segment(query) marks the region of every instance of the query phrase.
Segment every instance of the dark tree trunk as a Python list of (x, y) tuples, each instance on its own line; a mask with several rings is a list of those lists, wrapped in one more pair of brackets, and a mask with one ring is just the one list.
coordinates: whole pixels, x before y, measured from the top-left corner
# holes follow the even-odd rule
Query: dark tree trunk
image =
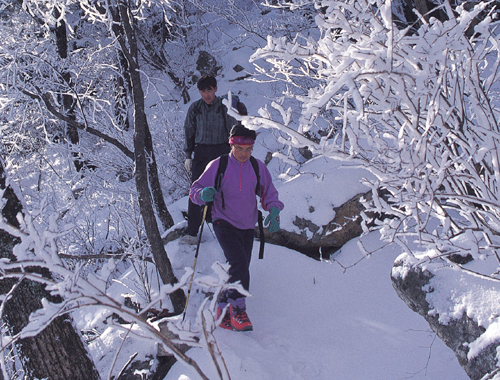
[(128, 75), (128, 65), (126, 60), (122, 52), (119, 52), (119, 59), (121, 71), (121, 75), (116, 75), (116, 88), (115, 103), (114, 107), (115, 111), (115, 115), (118, 125), (121, 125), (124, 130), (127, 131), (130, 129), (130, 124), (128, 116), (127, 107), (128, 103), (127, 98), (127, 93), (131, 91), (130, 81)]
[[(67, 28), (64, 20), (60, 20), (56, 25), (55, 29), (56, 45), (58, 54), (61, 59), (66, 59), (68, 55)], [(69, 118), (76, 120), (73, 110), (73, 97), (68, 93), (64, 93), (62, 96), (62, 101), (63, 109)], [(66, 136), (70, 142), (72, 147), (78, 146), (79, 142), (79, 136), (77, 128), (68, 123), (65, 124)], [(73, 152), (74, 161), (73, 162), (78, 173), (84, 165), (84, 163), (80, 156), (80, 152)], [(69, 88), (71, 85), (71, 74), (65, 70), (61, 76)], [(54, 9), (54, 15), (57, 20), (60, 16), (60, 11), (57, 6)]]
[[(178, 282), (165, 250), (154, 212), (148, 175), (148, 159), (147, 140), (150, 133), (145, 112), (144, 97), (138, 64), (137, 43), (127, 3), (119, 2), (118, 7), (120, 20), (123, 27), (123, 34), (118, 39), (129, 66), (134, 107), (134, 142), (136, 187), (138, 192), (140, 209), (148, 239), (151, 245), (152, 253), (161, 278), (164, 284), (174, 284)], [(170, 295), (175, 313), (181, 313), (184, 307), (185, 293), (180, 289)]]
[[(148, 182), (149, 182), (153, 199), (154, 207), (158, 213), (158, 217), (161, 222), (164, 229), (167, 230), (174, 225), (173, 219), (165, 203), (158, 174), (157, 162), (155, 157), (152, 138), (149, 127), (146, 122), (145, 131), (145, 149), (147, 157)], [(120, 64), (122, 68), (123, 77), (127, 80), (120, 79), (118, 83), (118, 91), (125, 90), (123, 87), (120, 87), (120, 83), (126, 84), (129, 91), (133, 92), (133, 85), (130, 73), (131, 72), (129, 64), (123, 52), (120, 52)], [(116, 37), (122, 36), (124, 32), (122, 27), (120, 25), (120, 15), (116, 12), (112, 12), (114, 22), (112, 29)], [(124, 101), (124, 97), (120, 96), (120, 105)], [(144, 112), (144, 106), (142, 106), (142, 112)]]
[[(64, 315), (56, 318), (47, 327), (34, 337), (17, 340), (15, 345), (25, 372), (25, 379), (44, 378), (54, 380), (99, 380), (99, 375), (80, 336), (75, 330), (69, 315)], [(44, 285), (24, 278), (5, 303), (2, 318), (11, 335), (19, 333), (27, 324), (31, 313), (42, 307), (41, 300), (45, 298), (53, 302), (57, 301), (46, 290)], [(0, 162), (0, 189), (5, 190), (3, 198), (7, 200), (2, 210), (2, 216), (11, 226), (20, 227), (16, 217), (18, 213), (22, 211), (22, 207), (14, 192), (7, 184), (3, 166)], [(19, 243), (18, 239), (0, 229), (0, 257), (15, 260), (13, 253), (14, 246)], [(0, 278), (0, 294), (7, 294), (18, 281), (11, 279)], [(26, 272), (37, 273), (49, 279), (51, 274), (46, 270), (31, 267), (26, 268)]]
[(146, 130), (145, 148), (148, 156), (148, 169), (149, 179), (155, 207), (158, 212), (158, 216), (165, 230), (167, 230), (174, 225), (173, 219), (165, 203), (158, 174), (157, 164), (153, 148), (152, 137), (148, 126)]

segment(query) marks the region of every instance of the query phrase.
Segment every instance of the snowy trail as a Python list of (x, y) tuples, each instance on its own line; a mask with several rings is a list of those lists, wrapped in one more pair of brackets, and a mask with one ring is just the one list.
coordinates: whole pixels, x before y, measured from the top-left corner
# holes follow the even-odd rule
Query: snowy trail
[[(215, 335), (233, 380), (312, 380), (361, 380), (439, 379), (468, 380), (453, 353), (433, 334), (424, 319), (413, 312), (398, 298), (391, 285), (389, 275), (397, 252), (386, 251), (376, 254), (344, 272), (338, 263), (320, 263), (285, 248), (267, 245), (264, 260), (257, 260), (259, 244), (255, 244), (252, 266), (251, 291), (253, 295), (247, 302), (248, 312), (254, 326), (254, 332), (239, 333), (218, 329)], [(347, 267), (362, 256), (354, 241), (345, 246), (335, 258)], [(207, 355), (200, 350), (191, 350), (190, 355), (200, 363), (210, 378), (218, 378), (208, 362)], [(178, 380), (183, 374), (192, 380), (200, 378), (181, 364), (176, 364), (165, 379)], [(217, 244), (210, 239), (204, 243), (207, 250), (220, 259)], [(208, 268), (212, 261), (206, 253), (199, 258), (200, 271)], [(190, 261), (193, 255), (183, 253), (183, 260)]]

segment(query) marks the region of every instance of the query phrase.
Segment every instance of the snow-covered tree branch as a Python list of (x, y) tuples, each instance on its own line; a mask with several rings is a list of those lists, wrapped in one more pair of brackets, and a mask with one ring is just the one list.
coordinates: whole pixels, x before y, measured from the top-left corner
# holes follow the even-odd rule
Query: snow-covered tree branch
[[(143, 340), (157, 342), (162, 345), (164, 350), (195, 369), (202, 379), (208, 379), (204, 372), (193, 359), (188, 356), (183, 345), (190, 347), (203, 347), (211, 352), (215, 364), (219, 369), (220, 379), (230, 379), (227, 368), (220, 364), (224, 361), (212, 334), (219, 322), (214, 317), (217, 297), (221, 291), (234, 287), (239, 289), (239, 285), (226, 285), (228, 278), (227, 269), (218, 263), (214, 263), (213, 268), (218, 277), (206, 277), (197, 279), (198, 284), (214, 293), (211, 302), (207, 298), (199, 309), (197, 322), (184, 321), (179, 317), (164, 320), (148, 317), (146, 312), (163, 301), (173, 292), (184, 286), (191, 276), (189, 269), (177, 285), (164, 285), (156, 291), (153, 299), (140, 310), (134, 310), (127, 307), (109, 291), (109, 282), (120, 261), (108, 260), (99, 272), (82, 275), (82, 264), (73, 269), (57, 255), (56, 240), (62, 235), (67, 234), (71, 227), (60, 231), (54, 218), (50, 224), (52, 229), (46, 230), (30, 218), (17, 217), (21, 223), (19, 228), (10, 225), (4, 221), (0, 221), (0, 229), (9, 232), (21, 242), (14, 246), (13, 254), (14, 260), (3, 259), (0, 265), (3, 281), (14, 280), (13, 291), (22, 280), (42, 284), (56, 301), (41, 299), (42, 307), (30, 315), (29, 323), (14, 335), (5, 333), (1, 336), (0, 351), (5, 349), (19, 340), (35, 336), (45, 329), (57, 318), (80, 309), (89, 308), (99, 308), (106, 311), (109, 316), (107, 322), (119, 329), (128, 329), (128, 333), (136, 340)], [(31, 267), (43, 268), (51, 273), (51, 278), (25, 271)], [(10, 292), (2, 300), (2, 307), (11, 296)], [(166, 329), (158, 327), (161, 322), (166, 323)], [(122, 322), (113, 322), (121, 317)]]
[[(449, 5), (445, 6), (449, 19), (424, 21), (417, 34), (409, 35), (407, 29), (397, 30), (392, 23), (390, 2), (376, 1), (328, 2), (319, 2), (316, 7), (322, 11), (315, 17), (322, 34), (318, 40), (297, 35), (294, 39), (268, 37), (268, 44), (253, 55), (253, 62), (267, 61), (257, 68), (271, 80), (295, 86), (296, 91), (290, 91), (284, 96), (302, 104), (300, 120), (289, 120), (280, 104), (282, 123), (271, 120), (268, 112), (261, 110), (262, 117), (247, 117), (246, 125), (275, 127), (288, 136), (288, 144), (297, 147), (307, 146), (314, 154), (334, 157), (363, 165), (378, 177), (369, 184), (373, 189), (374, 201), (366, 210), (386, 217), (378, 223), (384, 239), (399, 243), (408, 251), (405, 241), (418, 241), (427, 251), (439, 256), (457, 254), (478, 258), (482, 255), (496, 255), (499, 244), (499, 151), (498, 114), (491, 102), (496, 99), (500, 60), (499, 39), (495, 32), (497, 25), (487, 13), (487, 3), (479, 4), (469, 11), (458, 6), (456, 16)], [(314, 85), (307, 89), (299, 84), (306, 78), (313, 79)]]

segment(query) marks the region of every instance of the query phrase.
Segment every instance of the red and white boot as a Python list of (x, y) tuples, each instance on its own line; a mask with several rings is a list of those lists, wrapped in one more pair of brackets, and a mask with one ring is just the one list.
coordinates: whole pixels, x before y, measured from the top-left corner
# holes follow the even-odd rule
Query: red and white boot
[(229, 304), (230, 324), (232, 329), (236, 331), (253, 331), (253, 326), (246, 312), (245, 298), (239, 298), (236, 300), (229, 299)]

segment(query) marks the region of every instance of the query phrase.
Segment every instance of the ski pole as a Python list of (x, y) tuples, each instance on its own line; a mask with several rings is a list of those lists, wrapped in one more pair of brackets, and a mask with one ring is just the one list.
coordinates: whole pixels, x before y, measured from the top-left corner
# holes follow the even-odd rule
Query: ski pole
[(200, 246), (203, 229), (204, 223), (205, 221), (208, 208), (208, 204), (207, 203), (204, 207), (203, 211), (203, 215), (201, 223), (200, 230), (198, 238), (197, 246), (194, 259), (193, 270), (191, 277), (185, 304), (182, 321), (184, 321), (186, 314), (189, 299), (193, 282), (194, 275)]

